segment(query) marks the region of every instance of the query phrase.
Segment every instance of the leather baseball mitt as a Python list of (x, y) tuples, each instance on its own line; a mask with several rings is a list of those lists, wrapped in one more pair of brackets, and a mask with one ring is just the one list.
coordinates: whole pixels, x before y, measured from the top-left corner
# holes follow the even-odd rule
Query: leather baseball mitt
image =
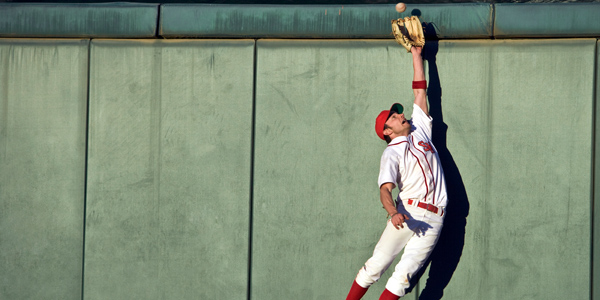
[(422, 47), (425, 43), (425, 39), (423, 29), (420, 21), (417, 16), (412, 16), (410, 17), (400, 18), (396, 20), (391, 20), (392, 26), (392, 32), (397, 42), (401, 45), (406, 48), (409, 53), (413, 46)]

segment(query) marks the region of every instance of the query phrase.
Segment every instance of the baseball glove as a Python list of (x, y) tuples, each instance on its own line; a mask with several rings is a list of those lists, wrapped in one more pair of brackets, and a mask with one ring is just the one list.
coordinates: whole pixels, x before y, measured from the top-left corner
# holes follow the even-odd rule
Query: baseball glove
[(406, 48), (409, 53), (413, 46), (420, 47), (424, 46), (425, 40), (423, 29), (420, 21), (417, 16), (412, 16), (410, 17), (400, 18), (396, 20), (391, 20), (392, 26), (392, 32), (397, 42), (401, 45)]

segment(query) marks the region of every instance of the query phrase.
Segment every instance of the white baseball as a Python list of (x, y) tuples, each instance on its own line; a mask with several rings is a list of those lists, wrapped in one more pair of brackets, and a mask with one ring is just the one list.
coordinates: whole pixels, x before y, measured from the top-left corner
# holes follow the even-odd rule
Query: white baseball
[(395, 8), (397, 12), (401, 13), (405, 11), (406, 9), (406, 5), (403, 3), (399, 3), (397, 4), (396, 4)]

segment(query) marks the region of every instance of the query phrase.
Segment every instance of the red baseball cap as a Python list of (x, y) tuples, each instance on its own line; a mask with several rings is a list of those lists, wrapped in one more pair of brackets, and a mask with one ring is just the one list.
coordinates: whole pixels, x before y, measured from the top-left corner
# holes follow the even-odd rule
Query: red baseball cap
[(403, 107), (400, 103), (394, 103), (390, 109), (391, 110), (385, 110), (380, 112), (376, 119), (375, 130), (377, 135), (383, 140), (385, 140), (383, 133), (385, 123), (389, 118), (392, 113), (395, 112), (399, 114), (403, 113), (404, 108)]

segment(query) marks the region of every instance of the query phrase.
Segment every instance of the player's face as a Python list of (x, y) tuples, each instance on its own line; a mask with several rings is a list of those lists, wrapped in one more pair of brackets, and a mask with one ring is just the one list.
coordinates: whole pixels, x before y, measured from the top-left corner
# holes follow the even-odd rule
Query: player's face
[(392, 133), (388, 134), (393, 138), (397, 136), (404, 136), (409, 134), (411, 129), (411, 125), (405, 117), (403, 113), (399, 114), (393, 112), (391, 116), (388, 119), (385, 124), (391, 129)]

